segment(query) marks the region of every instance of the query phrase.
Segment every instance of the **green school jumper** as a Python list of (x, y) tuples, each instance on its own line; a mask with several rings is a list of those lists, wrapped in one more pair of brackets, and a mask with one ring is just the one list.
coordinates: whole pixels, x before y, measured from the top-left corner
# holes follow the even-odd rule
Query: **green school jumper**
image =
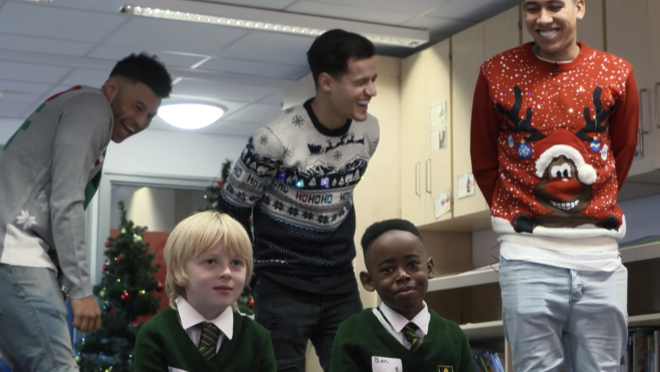
[(169, 371), (186, 372), (276, 372), (276, 364), (270, 335), (267, 330), (249, 318), (235, 312), (233, 336), (231, 340), (224, 338), (216, 356), (208, 362), (193, 343), (179, 321), (176, 311), (169, 307), (155, 316), (142, 326), (137, 336), (134, 365), (134, 371), (143, 372), (165, 372)]
[[(399, 359), (403, 368), (402, 372), (477, 372), (476, 367), (474, 363), (468, 339), (457, 324), (442, 318), (435, 311), (428, 309), (431, 315), (428, 333), (424, 338), (422, 344), (415, 351), (411, 351), (406, 348), (389, 333), (374, 314), (372, 309), (365, 309), (360, 313), (352, 316), (341, 324), (337, 332), (333, 346), (330, 372), (359, 372), (377, 370), (373, 368), (374, 364), (382, 364), (383, 360)], [(391, 368), (392, 372), (396, 370)]]

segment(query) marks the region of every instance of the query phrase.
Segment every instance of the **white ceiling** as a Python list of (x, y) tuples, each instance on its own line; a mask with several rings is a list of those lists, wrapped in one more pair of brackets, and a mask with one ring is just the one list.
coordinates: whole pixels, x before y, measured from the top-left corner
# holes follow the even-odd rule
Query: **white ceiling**
[[(180, 78), (173, 90), (172, 99), (206, 101), (221, 105), (227, 109), (226, 115), (216, 123), (199, 131), (207, 133), (245, 136), (275, 117), (280, 111), (282, 88), (308, 73), (305, 54), (314, 39), (303, 36), (280, 34), (180, 21), (144, 18), (118, 13), (125, 0), (52, 0), (51, 4), (18, 0), (0, 0), (0, 118), (23, 119), (42, 101), (53, 94), (78, 84), (101, 87), (116, 61), (132, 53), (145, 51), (157, 55), (163, 61), (174, 78)], [(387, 25), (430, 30), (431, 42), (437, 41), (517, 4), (518, 0), (207, 0), (207, 2)], [(416, 51), (408, 48), (378, 47), (379, 54), (403, 57)], [(156, 118), (150, 128), (164, 130), (177, 130)]]

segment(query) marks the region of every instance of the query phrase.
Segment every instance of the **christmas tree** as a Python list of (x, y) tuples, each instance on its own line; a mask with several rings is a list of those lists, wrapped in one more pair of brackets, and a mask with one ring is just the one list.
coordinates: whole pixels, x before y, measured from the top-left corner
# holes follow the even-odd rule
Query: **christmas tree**
[[(205, 197), (209, 204), (201, 210), (216, 210), (223, 212), (219, 207), (218, 200), (221, 196), (221, 191), (229, 176), (232, 164), (231, 160), (226, 159), (221, 168), (221, 178), (219, 181), (215, 181), (211, 186), (207, 187), (208, 194)], [(237, 305), (240, 312), (249, 316), (253, 315), (254, 302), (252, 290), (249, 286), (246, 286), (240, 296)], [(247, 278), (248, 283), (251, 278)]]
[(148, 252), (149, 245), (143, 242), (143, 237), (146, 227), (135, 226), (133, 222), (127, 220), (125, 206), (121, 201), (119, 205), (121, 216), (120, 234), (115, 238), (109, 238), (105, 245), (108, 249), (103, 253), (107, 257), (103, 269), (103, 276), (100, 284), (94, 287), (94, 294), (100, 299), (102, 313), (101, 326), (97, 331), (87, 334), (76, 345), (76, 360), (82, 372), (132, 372), (132, 361), (136, 337), (141, 324), (135, 321), (140, 317), (151, 316), (157, 313), (159, 307), (160, 299), (151, 295), (152, 291), (163, 291), (163, 284), (154, 279), (154, 273), (159, 270), (159, 265), (151, 265), (156, 254)]

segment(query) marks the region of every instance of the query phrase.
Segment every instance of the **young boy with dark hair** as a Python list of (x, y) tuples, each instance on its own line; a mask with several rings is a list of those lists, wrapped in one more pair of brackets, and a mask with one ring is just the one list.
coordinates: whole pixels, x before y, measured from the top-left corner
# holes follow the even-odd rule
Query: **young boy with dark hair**
[(377, 222), (368, 228), (362, 238), (362, 243), (367, 271), (359, 274), (363, 287), (369, 291), (376, 291), (383, 302), (376, 308), (365, 310), (351, 317), (339, 327), (332, 350), (331, 372), (360, 372), (365, 371), (388, 372), (419, 371), (464, 372), (477, 372), (467, 337), (456, 323), (442, 318), (434, 311), (428, 308), (423, 299), (427, 291), (429, 279), (433, 277), (433, 259), (428, 257), (420, 234), (411, 222), (399, 219)]
[[(328, 372), (332, 344), (337, 327), (348, 317), (361, 311), (362, 307), (352, 263), (355, 256), (354, 236), (356, 223), (352, 195), (378, 145), (380, 128), (377, 119), (367, 113), (369, 101), (376, 95), (375, 83), (376, 73), (374, 44), (362, 36), (341, 30), (331, 30), (316, 38), (308, 52), (308, 61), (317, 86), (316, 95), (302, 105), (288, 109), (272, 123), (257, 130), (249, 140), (222, 192), (218, 208), (240, 221), (253, 236), (255, 273), (255, 320), (271, 331), (279, 371), (304, 370), (308, 339), (313, 344), (324, 370)], [(253, 232), (249, 221), (252, 214)]]

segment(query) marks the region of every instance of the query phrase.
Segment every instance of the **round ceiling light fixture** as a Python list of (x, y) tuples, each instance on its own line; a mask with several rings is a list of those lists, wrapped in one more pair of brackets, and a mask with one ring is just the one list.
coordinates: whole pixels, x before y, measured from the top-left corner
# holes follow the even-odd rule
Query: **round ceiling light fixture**
[(199, 129), (208, 126), (212, 124), (222, 117), (225, 111), (223, 108), (214, 105), (194, 103), (172, 103), (161, 106), (159, 109), (158, 114), (164, 121), (173, 126), (184, 129)]

